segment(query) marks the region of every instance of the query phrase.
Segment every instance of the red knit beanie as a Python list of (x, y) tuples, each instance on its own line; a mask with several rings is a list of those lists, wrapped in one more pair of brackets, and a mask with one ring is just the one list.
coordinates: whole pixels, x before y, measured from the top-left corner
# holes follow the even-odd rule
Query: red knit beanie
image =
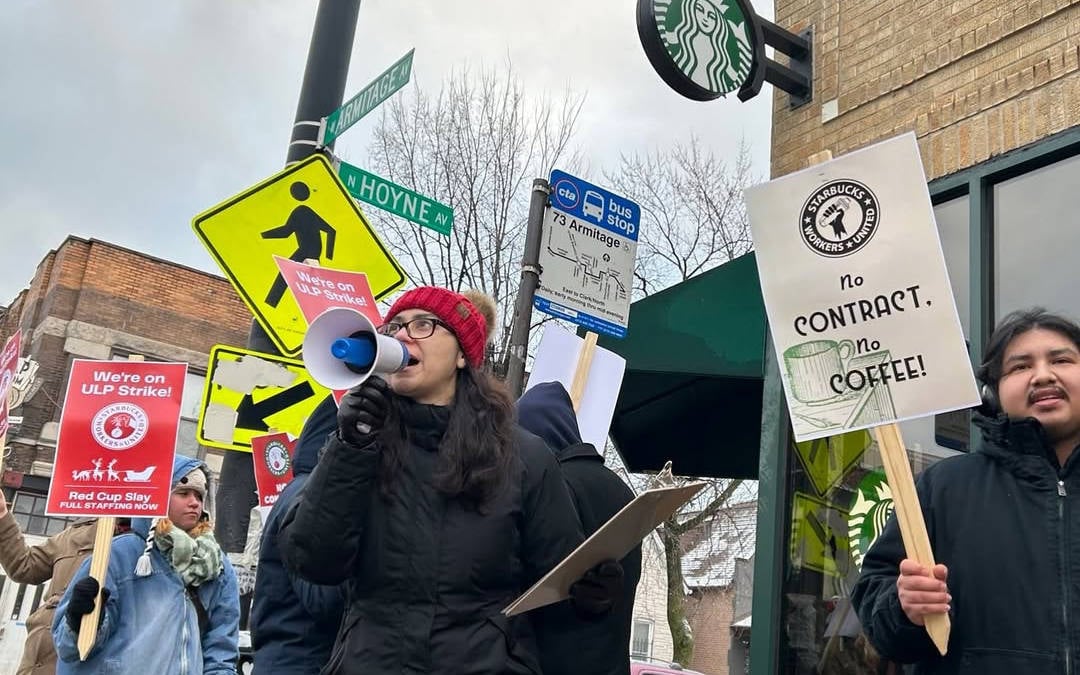
[(429, 286), (424, 286), (410, 290), (397, 299), (386, 314), (388, 320), (409, 309), (420, 309), (428, 311), (450, 326), (462, 349), (467, 360), (472, 367), (478, 368), (482, 365), (487, 337), (487, 325), (484, 317), (472, 302), (463, 295), (444, 288)]

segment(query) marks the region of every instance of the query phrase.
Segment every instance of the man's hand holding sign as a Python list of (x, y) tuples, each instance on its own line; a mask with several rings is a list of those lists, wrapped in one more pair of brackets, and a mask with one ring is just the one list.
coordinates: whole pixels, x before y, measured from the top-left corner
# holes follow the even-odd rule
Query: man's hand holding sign
[(949, 638), (948, 596), (945, 567), (935, 563), (908, 460), (896, 422), (974, 406), (980, 401), (955, 307), (914, 136), (909, 134), (748, 190), (746, 194), (764, 298), (795, 437), (804, 441), (872, 427), (895, 500), (896, 513), (908, 559), (902, 563), (896, 589), (904, 614), (914, 625), (925, 625), (937, 649), (944, 655)]

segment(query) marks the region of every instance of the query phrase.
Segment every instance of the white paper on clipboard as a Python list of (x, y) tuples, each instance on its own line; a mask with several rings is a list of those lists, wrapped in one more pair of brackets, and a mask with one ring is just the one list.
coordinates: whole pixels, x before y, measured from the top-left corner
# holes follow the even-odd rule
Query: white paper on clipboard
[(510, 617), (569, 598), (569, 587), (589, 570), (605, 560), (620, 560), (644, 539), (648, 534), (705, 486), (705, 482), (695, 482), (680, 486), (652, 488), (640, 494), (603, 525), (574, 551), (502, 612)]

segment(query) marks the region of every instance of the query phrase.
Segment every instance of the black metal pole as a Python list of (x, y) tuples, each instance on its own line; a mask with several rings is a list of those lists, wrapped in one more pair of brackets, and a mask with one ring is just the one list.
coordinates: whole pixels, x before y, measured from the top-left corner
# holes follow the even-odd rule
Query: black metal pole
[(519, 288), (515, 306), (515, 311), (508, 351), (507, 370), (506, 381), (512, 396), (517, 397), (521, 395), (524, 384), (525, 358), (527, 353), (534, 295), (540, 281), (539, 255), (542, 242), (544, 216), (551, 187), (546, 180), (537, 178), (533, 182)]
[[(319, 0), (294, 125), (285, 164), (301, 160), (315, 153), (319, 121), (337, 109), (342, 103), (361, 0)], [(226, 452), (223, 460), (220, 484), (216, 497), (215, 532), (219, 543), (226, 552), (243, 552), (246, 541), (250, 510), (257, 504), (256, 487), (251, 454), (241, 452)], [(261, 326), (253, 320), (246, 347), (264, 353), (279, 354)]]

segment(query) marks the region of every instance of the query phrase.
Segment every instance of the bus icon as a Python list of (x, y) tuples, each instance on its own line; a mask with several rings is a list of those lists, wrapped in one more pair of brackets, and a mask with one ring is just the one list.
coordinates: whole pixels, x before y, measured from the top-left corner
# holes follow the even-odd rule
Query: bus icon
[(603, 219), (604, 209), (604, 200), (602, 195), (594, 191), (589, 190), (584, 193), (583, 208), (583, 212), (586, 217), (594, 217), (597, 223), (601, 223)]

